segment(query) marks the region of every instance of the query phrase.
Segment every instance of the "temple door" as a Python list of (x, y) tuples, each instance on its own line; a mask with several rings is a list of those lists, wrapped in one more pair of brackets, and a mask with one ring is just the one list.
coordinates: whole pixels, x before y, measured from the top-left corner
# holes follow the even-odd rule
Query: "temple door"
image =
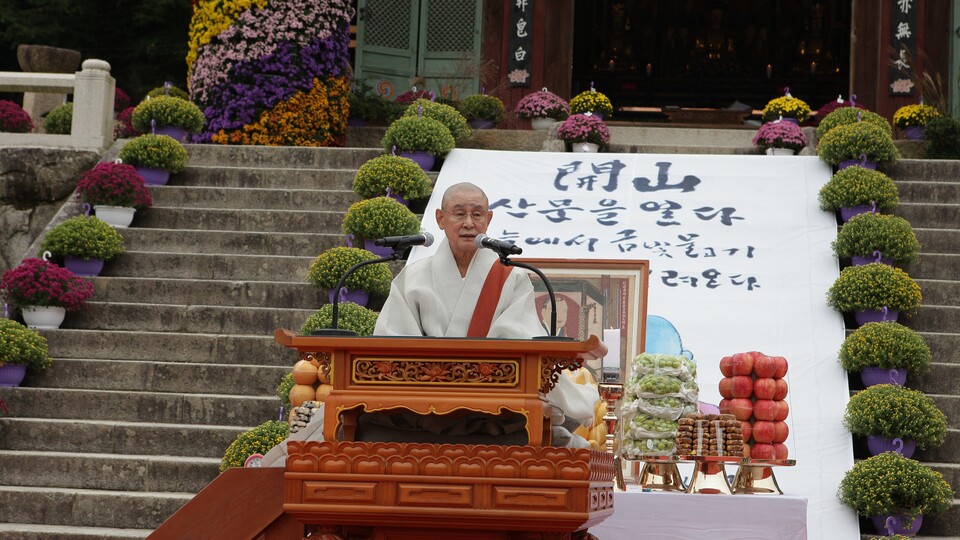
[(480, 39), (483, 0), (359, 0), (355, 76), (358, 81), (363, 81), (384, 97), (393, 98), (411, 88), (410, 80), (418, 75), (424, 78), (428, 89), (447, 95), (452, 88), (460, 96), (479, 91)]

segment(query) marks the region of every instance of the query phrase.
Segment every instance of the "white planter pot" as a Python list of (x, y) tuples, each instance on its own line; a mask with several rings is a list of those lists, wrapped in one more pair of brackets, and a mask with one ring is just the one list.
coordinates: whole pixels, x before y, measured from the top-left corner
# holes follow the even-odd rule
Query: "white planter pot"
[(781, 155), (790, 156), (795, 155), (795, 150), (788, 148), (769, 148), (765, 151), (767, 155)]
[(38, 329), (57, 329), (64, 320), (66, 312), (65, 308), (53, 306), (23, 306), (22, 311), (23, 317), (26, 324), (29, 328)]
[(571, 143), (572, 152), (576, 152), (595, 153), (599, 151), (599, 147), (597, 144), (582, 142), (584, 143)]
[(552, 125), (557, 122), (557, 121), (552, 118), (548, 117), (538, 117), (530, 119), (532, 130), (549, 130)]
[(127, 228), (131, 224), (135, 214), (136, 209), (132, 207), (124, 207), (104, 205), (94, 205), (94, 210), (97, 218), (117, 228)]

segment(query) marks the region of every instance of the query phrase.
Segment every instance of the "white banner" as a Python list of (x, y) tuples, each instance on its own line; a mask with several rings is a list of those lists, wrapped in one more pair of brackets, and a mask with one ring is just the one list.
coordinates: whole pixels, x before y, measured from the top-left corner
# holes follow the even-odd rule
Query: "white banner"
[[(809, 538), (858, 539), (857, 516), (838, 502), (835, 491), (845, 471), (853, 466), (852, 440), (840, 423), (849, 397), (846, 375), (835, 359), (845, 334), (841, 316), (825, 305), (826, 292), (839, 273), (830, 245), (837, 235), (834, 215), (818, 210), (817, 193), (830, 176), (830, 168), (814, 157), (497, 152), (456, 148), (447, 158), (424, 216), (423, 229), (441, 237), (434, 216), (444, 190), (455, 182), (470, 181), (486, 191), (494, 217), (486, 234), (521, 245), (524, 258), (647, 259), (650, 263), (647, 351), (689, 355), (697, 362), (702, 401), (718, 404), (719, 361), (724, 355), (755, 350), (789, 360), (790, 435), (786, 443), (798, 465), (775, 471), (784, 492), (808, 498)], [(435, 248), (417, 247), (410, 260), (428, 256)]]

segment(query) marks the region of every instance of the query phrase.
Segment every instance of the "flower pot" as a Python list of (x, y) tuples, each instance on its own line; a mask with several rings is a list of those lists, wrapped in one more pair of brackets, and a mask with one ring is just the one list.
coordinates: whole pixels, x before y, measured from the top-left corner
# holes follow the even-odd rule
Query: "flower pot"
[(370, 252), (379, 257), (386, 257), (392, 254), (394, 250), (389, 246), (376, 246), (373, 240), (364, 240), (364, 249)]
[(797, 118), (787, 117), (781, 117), (781, 121), (792, 123), (798, 125), (800, 124), (800, 122)]
[(94, 209), (96, 216), (103, 221), (117, 228), (127, 228), (131, 224), (137, 208), (106, 205), (94, 205)]
[(398, 155), (412, 160), (418, 164), (425, 172), (430, 172), (433, 167), (437, 157), (433, 153), (415, 151), (417, 152), (398, 152)]
[(876, 367), (865, 367), (860, 370), (861, 380), (866, 387), (873, 386), (879, 384), (892, 384), (904, 386), (909, 370), (905, 369), (887, 369)]
[(482, 130), (491, 129), (495, 126), (494, 122), (490, 120), (481, 119), (477, 118), (471, 118), (468, 122), (472, 129)]
[(851, 207), (840, 207), (840, 214), (841, 218), (844, 223), (848, 221), (855, 216), (860, 214), (869, 212), (873, 212), (873, 205), (858, 205)]
[(135, 167), (138, 173), (147, 185), (164, 185), (169, 181), (170, 172), (164, 169), (137, 167)]
[[(918, 532), (923, 520), (923, 515), (919, 514), (913, 517), (912, 522), (909, 520), (910, 516), (902, 514), (894, 516), (885, 515), (871, 517), (871, 520), (877, 532), (883, 534), (897, 534), (906, 536), (910, 536), (914, 535)], [(909, 526), (905, 525), (909, 521)]]
[(22, 364), (7, 363), (0, 366), (0, 387), (15, 387), (20, 385), (26, 374), (27, 366)]
[(66, 312), (65, 308), (57, 306), (24, 306), (21, 311), (25, 322), (28, 328), (39, 329), (57, 329), (64, 320)]
[(594, 112), (591, 111), (591, 114), (595, 117), (601, 120), (603, 120), (605, 115), (604, 113), (600, 113)]
[[(369, 300), (369, 293), (362, 290), (350, 290), (343, 286), (340, 291), (338, 303), (348, 302), (352, 302), (365, 307)], [(333, 303), (334, 297), (334, 290), (331, 288), (328, 292), (328, 298), (331, 304)]]
[(781, 156), (790, 156), (795, 155), (795, 151), (790, 148), (768, 148), (766, 151), (766, 155)]
[(180, 143), (184, 142), (188, 133), (186, 129), (174, 126), (162, 126), (154, 129), (154, 134), (159, 135), (165, 135), (169, 136)]
[(82, 277), (93, 277), (97, 276), (102, 272), (105, 260), (96, 258), (85, 259), (77, 257), (64, 256), (64, 266), (76, 275)]
[(923, 140), (925, 132), (925, 126), (910, 126), (904, 128), (906, 138), (909, 140)]
[(549, 130), (552, 125), (557, 122), (555, 119), (548, 117), (536, 117), (530, 119), (532, 130)]
[(867, 444), (869, 452), (873, 455), (877, 455), (884, 452), (894, 452), (907, 458), (911, 458), (916, 448), (916, 441), (913, 440), (872, 435), (867, 435)]
[(859, 327), (869, 322), (886, 322), (891, 321), (895, 322), (897, 319), (899, 311), (897, 310), (890, 310), (886, 308), (880, 310), (867, 310), (855, 311), (854, 316)]
[(403, 195), (391, 193), (388, 193), (387, 197), (388, 196), (392, 198), (401, 204), (402, 204), (409, 207), (409, 200), (405, 198), (404, 197)]
[(880, 255), (862, 256), (852, 256), (851, 261), (853, 266), (860, 266), (877, 262), (888, 265), (892, 265), (893, 263), (892, 259), (885, 257), (883, 257), (881, 253)]
[(571, 143), (572, 152), (593, 153), (597, 153), (599, 150), (599, 145), (591, 143), (585, 142), (578, 142), (576, 143)]
[(864, 168), (873, 170), (877, 168), (877, 162), (865, 159), (848, 159), (840, 162), (837, 166), (839, 171), (851, 166), (859, 166)]

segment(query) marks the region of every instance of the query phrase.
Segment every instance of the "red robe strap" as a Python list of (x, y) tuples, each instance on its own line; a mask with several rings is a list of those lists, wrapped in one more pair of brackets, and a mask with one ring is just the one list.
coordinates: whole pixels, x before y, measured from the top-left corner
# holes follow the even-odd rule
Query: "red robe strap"
[(467, 337), (478, 338), (486, 337), (490, 329), (503, 287), (512, 269), (495, 259), (490, 269), (479, 296), (467, 333)]

